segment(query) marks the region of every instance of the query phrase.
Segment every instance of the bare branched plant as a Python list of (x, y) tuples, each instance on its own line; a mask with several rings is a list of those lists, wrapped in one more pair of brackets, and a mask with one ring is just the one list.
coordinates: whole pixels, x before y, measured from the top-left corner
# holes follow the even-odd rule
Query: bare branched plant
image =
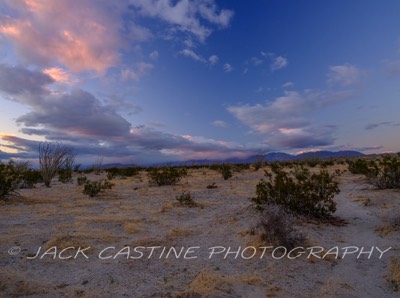
[(45, 142), (39, 144), (39, 162), (40, 170), (43, 180), (44, 184), (49, 188), (52, 180), (60, 169), (64, 167), (65, 163), (73, 158), (72, 148), (66, 146), (59, 143)]

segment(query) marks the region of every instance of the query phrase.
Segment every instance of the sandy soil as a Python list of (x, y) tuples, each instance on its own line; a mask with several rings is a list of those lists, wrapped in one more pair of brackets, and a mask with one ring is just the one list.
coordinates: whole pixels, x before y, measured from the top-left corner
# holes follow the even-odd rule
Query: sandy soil
[[(363, 176), (346, 173), (339, 178), (341, 193), (336, 196), (338, 224), (316, 222), (311, 220), (298, 220), (297, 227), (306, 237), (305, 254), (291, 260), (280, 250), (267, 249), (263, 256), (261, 248), (251, 257), (257, 236), (249, 232), (259, 219), (259, 214), (252, 209), (248, 198), (255, 195), (255, 186), (263, 176), (263, 171), (244, 170), (225, 181), (215, 170), (192, 170), (177, 186), (149, 187), (146, 172), (127, 179), (114, 179), (115, 187), (97, 198), (90, 198), (83, 194), (81, 185), (54, 183), (50, 189), (38, 184), (35, 189), (21, 190), (23, 197), (0, 206), (0, 296), (65, 297), (295, 297), (395, 297), (399, 295), (389, 275), (392, 265), (400, 256), (400, 235), (398, 227), (392, 225), (392, 219), (400, 216), (400, 192), (396, 190), (375, 190), (366, 184)], [(177, 205), (176, 196), (188, 190), (200, 205), (192, 208)], [(364, 252), (373, 249), (371, 255), (354, 253), (343, 256), (343, 248), (352, 246), (348, 250), (364, 248)], [(323, 247), (321, 258), (308, 255), (311, 247)], [(210, 255), (213, 247), (215, 252), (230, 248), (230, 254), (221, 253)], [(171, 250), (167, 259), (166, 254), (172, 248), (183, 253), (177, 258)], [(213, 182), (219, 187), (215, 189), (205, 188)], [(102, 177), (93, 175), (89, 178), (98, 179)], [(60, 250), (71, 247), (60, 255)], [(382, 254), (378, 250), (390, 249)], [(86, 250), (79, 254), (79, 247)], [(40, 246), (40, 254), (35, 257)], [(237, 257), (234, 252), (239, 250)]]

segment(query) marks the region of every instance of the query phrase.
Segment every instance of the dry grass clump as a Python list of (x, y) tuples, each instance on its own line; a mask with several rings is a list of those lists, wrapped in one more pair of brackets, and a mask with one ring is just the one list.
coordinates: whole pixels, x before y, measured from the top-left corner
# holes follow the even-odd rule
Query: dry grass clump
[(168, 233), (166, 237), (168, 240), (173, 239), (179, 237), (185, 237), (193, 235), (194, 233), (192, 230), (184, 228), (175, 228)]
[(389, 268), (389, 272), (386, 277), (392, 288), (396, 292), (400, 290), (400, 258), (398, 257), (394, 258), (392, 258), (390, 264)]
[(280, 206), (276, 205), (266, 205), (261, 215), (261, 219), (252, 232), (259, 235), (261, 241), (269, 245), (278, 246), (283, 246), (289, 249), (302, 245), (305, 241), (305, 237), (293, 227), (295, 222), (294, 218), (287, 210)]
[(259, 276), (255, 274), (244, 274), (233, 276), (227, 276), (208, 269), (205, 269), (198, 273), (195, 277), (191, 282), (187, 290), (175, 296), (176, 298), (211, 297), (237, 297), (239, 293), (235, 293), (234, 288), (239, 284), (254, 285), (261, 285), (265, 284), (264, 280)]
[(400, 229), (400, 215), (399, 215), (392, 219), (389, 225), (381, 226), (376, 228), (376, 233), (381, 236), (386, 236), (393, 232), (399, 231)]
[(126, 233), (130, 234), (134, 234), (139, 232), (140, 230), (140, 228), (137, 223), (134, 223), (130, 222), (132, 223), (125, 223), (124, 225), (124, 229)]
[(189, 293), (198, 293), (201, 297), (213, 295), (218, 296), (217, 294), (228, 293), (231, 287), (234, 282), (233, 278), (230, 278), (212, 271), (207, 270), (203, 270), (193, 279), (189, 286)]
[(82, 247), (82, 248), (91, 246), (86, 243), (86, 239), (83, 238), (85, 237), (69, 235), (65, 235), (63, 236), (58, 236), (51, 239), (46, 242), (45, 248), (46, 250), (50, 248), (55, 246), (58, 249), (64, 249), (68, 247)]
[(9, 296), (14, 297), (20, 297), (37, 295), (37, 297), (39, 297), (43, 295), (48, 294), (48, 290), (45, 287), (34, 284), (32, 284), (22, 281), (21, 281), (16, 284), (12, 294)]

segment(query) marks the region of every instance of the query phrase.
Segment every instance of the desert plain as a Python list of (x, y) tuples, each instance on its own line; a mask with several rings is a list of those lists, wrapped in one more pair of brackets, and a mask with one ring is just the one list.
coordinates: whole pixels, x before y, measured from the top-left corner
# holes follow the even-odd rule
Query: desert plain
[[(50, 189), (39, 183), (32, 189), (19, 190), (21, 197), (0, 204), (0, 297), (275, 297), (397, 297), (400, 277), (400, 191), (395, 189), (378, 190), (367, 183), (365, 177), (348, 172), (346, 165), (335, 165), (327, 168), (332, 173), (337, 169), (344, 172), (338, 177), (340, 192), (334, 199), (337, 204), (335, 219), (327, 222), (302, 217), (295, 220), (295, 228), (304, 235), (305, 243), (290, 254), (281, 247), (262, 248), (257, 233), (252, 232), (260, 219), (260, 213), (254, 209), (249, 198), (255, 195), (256, 187), (268, 166), (256, 171), (252, 168), (234, 172), (232, 178), (224, 180), (220, 173), (207, 168), (189, 169), (188, 175), (176, 184), (168, 186), (150, 186), (146, 170), (132, 177), (117, 177), (112, 180), (114, 188), (92, 198), (82, 193), (82, 186), (77, 186), (75, 173), (73, 183), (64, 184), (54, 179)], [(190, 192), (198, 206), (194, 207), (180, 206), (175, 198), (185, 192)], [(87, 176), (92, 180), (105, 178), (105, 172), (98, 175), (92, 173)], [(317, 165), (312, 171), (320, 171)], [(212, 184), (217, 188), (206, 188)]]

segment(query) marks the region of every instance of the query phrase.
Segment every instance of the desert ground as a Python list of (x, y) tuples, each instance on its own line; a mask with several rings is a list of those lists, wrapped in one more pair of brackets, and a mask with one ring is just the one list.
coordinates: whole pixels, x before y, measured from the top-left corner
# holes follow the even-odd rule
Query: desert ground
[[(134, 177), (113, 179), (114, 187), (97, 197), (91, 198), (82, 193), (82, 186), (77, 185), (75, 175), (73, 184), (63, 184), (54, 179), (50, 189), (39, 183), (35, 188), (20, 190), (21, 197), (0, 204), (0, 297), (28, 296), (33, 297), (398, 297), (398, 282), (400, 278), (400, 237), (398, 219), (400, 215), (400, 190), (377, 190), (367, 184), (364, 176), (344, 172), (338, 179), (341, 192), (334, 197), (337, 203), (336, 220), (327, 222), (303, 218), (296, 219), (296, 229), (305, 236), (304, 254), (291, 259), (282, 249), (268, 248), (263, 251), (252, 229), (259, 221), (260, 215), (252, 206), (249, 198), (255, 195), (256, 185), (264, 175), (264, 170), (249, 169), (234, 173), (232, 178), (225, 181), (219, 173), (210, 169), (189, 169), (189, 174), (174, 186), (149, 186), (147, 174), (144, 170)], [(189, 191), (199, 206), (189, 207), (177, 205), (176, 196)], [(342, 254), (346, 246), (349, 251), (363, 248), (363, 252), (373, 249), (371, 254)], [(309, 255), (311, 247), (321, 247), (325, 250), (317, 256)], [(346, 165), (336, 165), (328, 168), (332, 172), (336, 169), (346, 170)], [(92, 179), (106, 178), (104, 173), (98, 176), (93, 174), (87, 175)], [(206, 188), (213, 183), (218, 187), (211, 189)]]

